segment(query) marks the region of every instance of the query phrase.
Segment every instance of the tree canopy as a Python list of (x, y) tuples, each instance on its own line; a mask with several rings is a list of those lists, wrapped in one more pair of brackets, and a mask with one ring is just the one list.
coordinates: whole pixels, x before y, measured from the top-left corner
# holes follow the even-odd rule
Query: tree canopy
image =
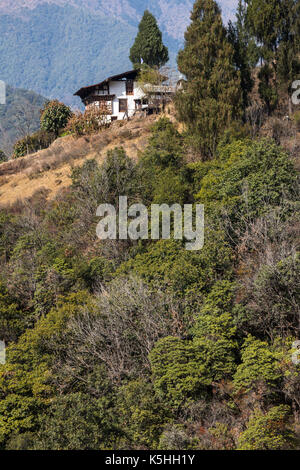
[(196, 0), (191, 16), (191, 23), (186, 32), (184, 49), (179, 52), (178, 59), (178, 69), (186, 78), (183, 84), (183, 88), (178, 92), (176, 99), (176, 107), (179, 119), (185, 123), (194, 143), (194, 147), (202, 153), (204, 157), (213, 157), (220, 137), (224, 131), (234, 120), (238, 120), (241, 116), (241, 109), (242, 99), (240, 74), (236, 69), (234, 63), (234, 50), (227, 37), (227, 32), (222, 22), (221, 12), (216, 2), (212, 0)]
[(146, 10), (140, 23), (138, 33), (134, 43), (130, 51), (130, 59), (133, 65), (137, 66), (143, 63), (151, 67), (155, 66), (160, 67), (166, 64), (169, 59), (168, 49), (163, 43), (162, 38), (162, 34), (157, 24), (155, 17), (147, 10)]

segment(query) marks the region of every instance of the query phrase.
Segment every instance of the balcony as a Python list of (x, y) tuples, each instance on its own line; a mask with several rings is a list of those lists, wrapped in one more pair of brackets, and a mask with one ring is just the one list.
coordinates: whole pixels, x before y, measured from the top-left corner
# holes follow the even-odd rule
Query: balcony
[(176, 91), (176, 87), (163, 85), (154, 85), (148, 84), (144, 86), (145, 90), (150, 93), (165, 94), (174, 94)]

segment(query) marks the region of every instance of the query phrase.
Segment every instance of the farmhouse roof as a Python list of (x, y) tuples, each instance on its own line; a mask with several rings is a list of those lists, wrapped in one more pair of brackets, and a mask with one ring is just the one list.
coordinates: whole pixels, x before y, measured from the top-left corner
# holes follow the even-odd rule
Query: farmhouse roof
[(124, 73), (112, 76), (106, 79), (99, 83), (85, 87), (82, 88), (75, 93), (74, 96), (78, 96), (82, 97), (86, 96), (87, 92), (89, 92), (92, 88), (99, 87), (111, 81), (123, 80), (121, 79), (125, 78), (134, 79), (138, 76), (139, 70), (132, 70), (130, 71), (124, 72)]

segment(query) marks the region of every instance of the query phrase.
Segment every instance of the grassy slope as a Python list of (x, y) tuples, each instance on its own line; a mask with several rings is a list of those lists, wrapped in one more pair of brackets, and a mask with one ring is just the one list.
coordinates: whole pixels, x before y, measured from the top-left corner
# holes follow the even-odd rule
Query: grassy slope
[(117, 146), (123, 146), (129, 157), (136, 159), (140, 151), (144, 150), (148, 138), (151, 125), (156, 117), (150, 117), (140, 120), (134, 120), (124, 124), (116, 123), (112, 128), (91, 136), (86, 136), (78, 139), (68, 136), (56, 140), (49, 149), (43, 150), (27, 157), (0, 164), (0, 207), (12, 205), (19, 201), (30, 199), (37, 191), (47, 191), (49, 199), (53, 197), (63, 188), (69, 186), (71, 182), (70, 177), (73, 166), (82, 165), (86, 159), (94, 158), (100, 162), (104, 159), (108, 150)]

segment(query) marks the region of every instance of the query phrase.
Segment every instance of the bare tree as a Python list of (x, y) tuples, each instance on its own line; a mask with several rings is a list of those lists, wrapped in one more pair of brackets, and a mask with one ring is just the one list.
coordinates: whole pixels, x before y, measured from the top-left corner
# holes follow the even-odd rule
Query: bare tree
[[(16, 123), (16, 127), (19, 137), (24, 138), (28, 137), (36, 128), (36, 124), (34, 118), (35, 109), (33, 105), (29, 103), (24, 104), (18, 104), (15, 114)], [(27, 150), (27, 156), (29, 153), (29, 147), (28, 142), (26, 142)]]
[(150, 370), (150, 364), (148, 356), (157, 340), (166, 336), (180, 334), (180, 305), (169, 295), (161, 291), (152, 291), (139, 280), (134, 278), (128, 279), (123, 278), (111, 282), (107, 288), (102, 288), (98, 294), (96, 303), (93, 308), (83, 307), (79, 315), (70, 319), (62, 339), (53, 342), (67, 345), (63, 353), (59, 347), (57, 351), (54, 372), (59, 388), (65, 389), (64, 377), (72, 377), (74, 381), (85, 381), (84, 376), (97, 365), (104, 366), (110, 379), (114, 382), (120, 383), (124, 377), (146, 375)]
[(249, 124), (251, 128), (251, 133), (252, 137), (256, 137), (258, 134), (266, 118), (267, 114), (265, 107), (258, 101), (254, 101), (246, 110), (246, 120)]

